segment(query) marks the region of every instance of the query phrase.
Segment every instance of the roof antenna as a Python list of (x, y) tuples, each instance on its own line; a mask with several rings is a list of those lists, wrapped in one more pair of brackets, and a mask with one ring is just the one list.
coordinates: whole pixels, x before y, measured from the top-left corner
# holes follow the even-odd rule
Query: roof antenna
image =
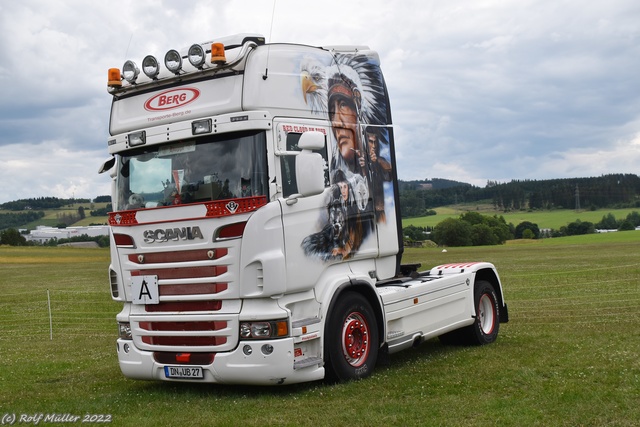
[[(275, 14), (276, 0), (274, 0), (273, 3), (272, 16), (270, 30), (268, 41), (268, 44), (270, 44), (272, 35), (273, 23)], [(269, 58), (270, 48), (268, 45), (267, 56), (267, 63), (263, 77), (263, 80), (266, 80), (268, 77), (268, 68)]]

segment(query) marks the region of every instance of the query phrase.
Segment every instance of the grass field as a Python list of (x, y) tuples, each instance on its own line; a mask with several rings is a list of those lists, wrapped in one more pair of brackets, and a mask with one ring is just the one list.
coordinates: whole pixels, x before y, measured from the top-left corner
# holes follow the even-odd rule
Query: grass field
[[(247, 387), (134, 381), (123, 378), (117, 364), (115, 315), (121, 307), (110, 299), (107, 276), (108, 250), (100, 249), (0, 247), (0, 417), (42, 414), (107, 414), (117, 426), (197, 425), (260, 426), (414, 426), (637, 426), (640, 419), (640, 258), (640, 233), (626, 232), (514, 243), (496, 247), (452, 248), (445, 253), (437, 249), (406, 249), (404, 262), (421, 262), (424, 268), (447, 262), (486, 260), (496, 264), (504, 285), (511, 321), (502, 325), (497, 343), (482, 347), (448, 347), (433, 339), (418, 347), (391, 356), (389, 365), (379, 366), (373, 376), (363, 381), (328, 386), (321, 382), (276, 388)], [(53, 329), (51, 337), (46, 290), (49, 291)]]
[(463, 213), (469, 211), (476, 211), (482, 214), (491, 216), (496, 215), (504, 217), (507, 223), (511, 223), (515, 226), (522, 222), (527, 221), (538, 224), (539, 228), (549, 228), (557, 230), (566, 225), (577, 220), (591, 222), (595, 224), (601, 221), (604, 216), (610, 213), (614, 215), (617, 220), (625, 219), (629, 213), (634, 211), (638, 212), (640, 209), (636, 208), (624, 209), (602, 209), (593, 211), (587, 210), (577, 212), (574, 210), (530, 211), (499, 212), (486, 205), (476, 206), (464, 205), (435, 208), (437, 215), (413, 218), (403, 218), (402, 222), (404, 227), (411, 225), (423, 227), (430, 226), (434, 226), (445, 219), (452, 217), (457, 218)]

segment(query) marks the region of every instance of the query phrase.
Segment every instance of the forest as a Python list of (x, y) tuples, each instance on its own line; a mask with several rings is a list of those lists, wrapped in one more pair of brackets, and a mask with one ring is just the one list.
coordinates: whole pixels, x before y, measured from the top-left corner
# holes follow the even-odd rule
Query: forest
[(416, 217), (428, 215), (430, 210), (436, 207), (462, 203), (489, 201), (493, 204), (496, 210), (507, 211), (526, 209), (583, 209), (640, 207), (640, 177), (633, 174), (611, 174), (598, 177), (543, 180), (513, 180), (507, 183), (500, 183), (496, 181), (488, 181), (486, 186), (482, 188), (468, 184), (448, 180), (449, 186), (427, 185), (432, 181), (407, 181), (399, 183), (401, 212), (403, 217)]

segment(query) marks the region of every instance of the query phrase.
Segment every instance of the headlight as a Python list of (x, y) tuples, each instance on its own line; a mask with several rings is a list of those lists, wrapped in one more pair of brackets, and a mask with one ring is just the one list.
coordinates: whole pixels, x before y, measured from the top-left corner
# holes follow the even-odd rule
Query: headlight
[(119, 336), (119, 338), (124, 339), (131, 340), (132, 338), (131, 327), (129, 322), (118, 322)]
[(241, 339), (257, 339), (280, 338), (289, 336), (288, 329), (288, 322), (285, 318), (284, 320), (268, 321), (242, 322), (240, 324), (239, 334)]

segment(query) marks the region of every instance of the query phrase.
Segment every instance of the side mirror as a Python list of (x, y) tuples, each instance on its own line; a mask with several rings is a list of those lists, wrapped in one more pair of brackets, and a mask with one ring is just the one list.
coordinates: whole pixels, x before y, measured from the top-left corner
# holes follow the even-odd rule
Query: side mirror
[(324, 161), (321, 155), (308, 150), (302, 150), (302, 152), (296, 156), (296, 179), (299, 193), (303, 196), (310, 196), (319, 194), (324, 191)]
[(324, 190), (324, 160), (320, 154), (312, 151), (324, 148), (324, 135), (320, 132), (314, 131), (310, 131), (302, 134), (297, 145), (303, 150), (296, 156), (295, 169), (298, 192), (288, 197), (287, 204), (290, 205), (296, 203), (298, 198), (321, 194)]
[(318, 131), (307, 131), (302, 134), (298, 142), (298, 147), (304, 150), (319, 150), (323, 148), (325, 143), (325, 138), (324, 134)]
[(98, 171), (98, 174), (101, 174), (109, 170), (115, 165), (115, 161), (116, 161), (115, 157), (112, 157), (103, 162)]

